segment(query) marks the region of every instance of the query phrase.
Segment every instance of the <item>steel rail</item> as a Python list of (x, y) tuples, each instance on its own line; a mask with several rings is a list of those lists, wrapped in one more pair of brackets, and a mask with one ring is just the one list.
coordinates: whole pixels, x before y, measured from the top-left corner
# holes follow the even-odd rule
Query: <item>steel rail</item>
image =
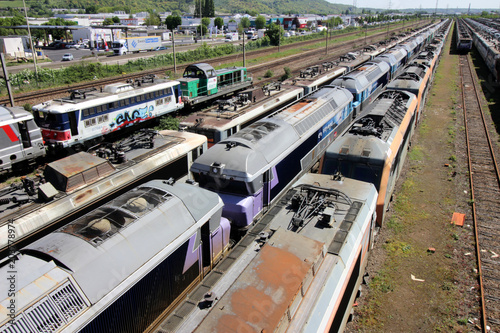
[[(494, 169), (497, 182), (498, 189), (500, 189), (500, 175), (489, 133), (483, 109), (481, 105), (481, 100), (478, 89), (470, 62), (470, 55), (464, 55), (460, 57), (460, 70), (461, 82), (462, 102), (463, 108), (469, 172), (469, 178), (471, 191), (472, 209), (472, 215), (474, 228), (475, 246), (478, 268), (478, 278), (481, 301), (481, 328), (482, 332), (488, 332), (488, 316), (486, 299), (484, 267), (481, 257), (482, 248), (481, 240), (479, 236), (479, 230), (483, 221), (479, 218), (478, 209), (477, 195), (482, 191), (475, 186), (481, 184), (479, 177), (480, 170), (478, 173), (478, 181), (475, 185), (474, 179), (475, 173), (474, 171), (479, 163), (490, 164), (484, 161), (474, 160), (473, 154), (474, 154), (470, 138), (479, 136), (473, 136), (473, 131), (469, 125), (470, 117), (474, 117), (470, 114), (474, 109), (475, 103), (477, 106), (477, 111), (481, 117), (483, 133), (487, 143), (491, 160), (493, 165), (492, 169)], [(466, 94), (466, 83), (464, 80), (465, 75), (470, 75), (470, 81), (475, 94)], [(468, 111), (467, 101), (469, 101), (470, 108)]]

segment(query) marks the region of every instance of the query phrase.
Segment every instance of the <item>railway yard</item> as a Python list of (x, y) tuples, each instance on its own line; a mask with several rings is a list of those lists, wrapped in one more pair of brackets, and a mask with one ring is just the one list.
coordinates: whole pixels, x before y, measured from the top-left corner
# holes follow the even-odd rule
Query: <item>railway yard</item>
[[(226, 62), (235, 63), (234, 55), (176, 68), (182, 77), (167, 81), (157, 78), (170, 68), (85, 83), (69, 87), (16, 95), (16, 104), (33, 104), (34, 117), (19, 109), (3, 107), (5, 142), (20, 143), (24, 156), (4, 146), (2, 159), (11, 159), (3, 168), (17, 171), (38, 164), (37, 172), (0, 189), (0, 273), (12, 279), (0, 299), (0, 332), (146, 331), (159, 333), (196, 331), (407, 332), (500, 332), (499, 243), (500, 192), (498, 118), (498, 73), (500, 57), (492, 40), (497, 27), (495, 21), (450, 19), (424, 22), (358, 39), (313, 49), (314, 40), (281, 46), (281, 51), (299, 47), (303, 52), (260, 63), (258, 57), (270, 58), (276, 49), (246, 53), (246, 61), (256, 65), (213, 69)], [(169, 112), (180, 119), (180, 130), (152, 131), (147, 124)], [(141, 124), (147, 127), (114, 141), (108, 139)], [(38, 151), (47, 146), (47, 157), (29, 153), (34, 146)], [(279, 81), (284, 65), (291, 70), (289, 79)]]

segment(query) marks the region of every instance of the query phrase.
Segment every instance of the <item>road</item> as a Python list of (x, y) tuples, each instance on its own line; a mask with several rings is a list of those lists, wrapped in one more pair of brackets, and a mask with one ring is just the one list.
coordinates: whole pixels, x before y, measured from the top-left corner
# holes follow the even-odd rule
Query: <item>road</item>
[[(45, 62), (36, 64), (38, 67), (49, 68), (59, 68), (73, 64), (82, 62), (96, 62), (122, 65), (135, 58), (148, 58), (163, 53), (172, 53), (172, 46), (171, 42), (165, 42), (162, 44), (168, 48), (167, 50), (148, 52), (144, 52), (133, 54), (128, 54), (123, 56), (105, 55), (105, 51), (101, 49), (99, 51), (87, 49), (52, 49), (44, 48), (43, 53), (53, 62)], [(210, 44), (210, 45), (224, 43), (224, 39), (217, 39), (215, 40), (207, 39), (195, 44), (193, 40), (176, 38), (176, 52), (181, 52), (197, 48), (203, 42)], [(9, 74), (14, 74), (25, 69), (34, 69), (33, 64), (20, 64), (22, 65), (12, 66), (7, 69)], [(64, 53), (71, 53), (74, 57), (74, 61), (61, 61), (62, 57)], [(94, 57), (89, 57), (93, 51), (96, 56)]]

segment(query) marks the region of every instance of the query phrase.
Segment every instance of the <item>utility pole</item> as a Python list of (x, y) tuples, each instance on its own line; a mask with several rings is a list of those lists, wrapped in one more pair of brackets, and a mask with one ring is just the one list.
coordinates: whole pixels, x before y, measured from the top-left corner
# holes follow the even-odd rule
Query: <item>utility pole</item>
[[(200, 0), (199, 12), (200, 16), (200, 23), (199, 27), (200, 33), (200, 42), (202, 39), (202, 21), (201, 23), (202, 17), (202, 0)], [(198, 34), (197, 35), (198, 37)]]
[(280, 52), (280, 48), (281, 32), (281, 27), (279, 19), (279, 17), (277, 21), (278, 25), (278, 52)]
[(364, 40), (365, 47), (367, 44), (367, 33), (368, 25), (369, 24), (365, 23), (365, 42)]
[(326, 35), (326, 49), (325, 54), (328, 54), (328, 34), (329, 26), (329, 22), (327, 21)]
[(37, 79), (38, 77), (37, 65), (36, 60), (36, 53), (34, 47), (30, 30), (29, 19), (28, 21), (27, 11), (25, 3), (25, 0), (23, 0), (24, 9), (25, 13), (26, 23), (27, 21), (28, 32), (30, 43), (33, 59), (35, 72)]
[(176, 74), (176, 60), (175, 43), (175, 29), (172, 29), (172, 39), (173, 55), (174, 70), (174, 74)]
[[(389, 32), (389, 27), (390, 23), (388, 19), (387, 26), (387, 30), (386, 37), (388, 40)], [(389, 15), (391, 7), (391, 0), (389, 0), (388, 9), (388, 17), (389, 19)]]
[(245, 34), (243, 31), (243, 67), (246, 67), (246, 60), (245, 45)]
[(14, 100), (13, 95), (11, 90), (10, 81), (7, 70), (4, 57), (4, 53), (0, 53), (0, 59), (2, 66), (7, 89), (10, 100), (11, 105), (13, 108), (14, 104)]

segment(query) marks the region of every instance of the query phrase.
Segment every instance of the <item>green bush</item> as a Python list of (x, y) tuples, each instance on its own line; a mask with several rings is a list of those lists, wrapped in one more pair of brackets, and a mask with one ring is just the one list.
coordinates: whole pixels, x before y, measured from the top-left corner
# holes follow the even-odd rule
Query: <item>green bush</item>
[(286, 72), (282, 75), (281, 80), (282, 81), (284, 81), (289, 78), (292, 77), (291, 69), (288, 67), (284, 67), (284, 72)]
[(167, 115), (160, 118), (158, 126), (155, 127), (155, 130), (178, 130), (179, 128), (179, 119), (175, 118), (170, 115)]
[(270, 70), (269, 70), (265, 73), (264, 77), (269, 78), (273, 77), (274, 75), (272, 71)]

